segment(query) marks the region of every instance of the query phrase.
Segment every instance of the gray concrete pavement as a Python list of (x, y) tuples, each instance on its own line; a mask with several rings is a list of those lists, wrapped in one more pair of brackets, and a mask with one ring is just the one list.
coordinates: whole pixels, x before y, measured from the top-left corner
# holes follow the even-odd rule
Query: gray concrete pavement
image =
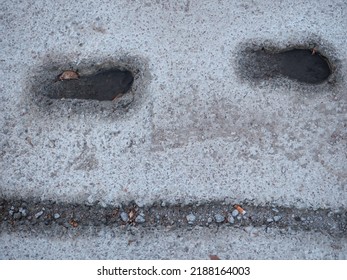
[(347, 243), (343, 240), (334, 240), (323, 234), (311, 232), (281, 232), (277, 230), (266, 232), (262, 229), (253, 229), (248, 232), (241, 229), (235, 229), (231, 230), (227, 228), (219, 229), (195, 228), (191, 230), (170, 231), (161, 229), (143, 230), (134, 229), (127, 232), (118, 229), (101, 231), (96, 233), (92, 229), (84, 235), (56, 236), (56, 237), (19, 232), (11, 234), (1, 234), (0, 259), (189, 259), (208, 260), (210, 255), (216, 255), (221, 259), (258, 259), (262, 260), (273, 259), (347, 259)]
[[(2, 197), (26, 198), (30, 197), (80, 203), (86, 202), (116, 205), (134, 200), (139, 206), (161, 201), (173, 203), (224, 200), (234, 203), (249, 201), (256, 205), (270, 203), (289, 207), (346, 209), (347, 205), (347, 92), (346, 5), (344, 0), (324, 1), (225, 1), (120, 1), (2, 1), (1, 15), (0, 68), (1, 73), (0, 98), (3, 109), (0, 113), (0, 192)], [(104, 65), (119, 65), (137, 71), (133, 87), (134, 103), (125, 110), (117, 108), (117, 103), (58, 100), (49, 105), (39, 101), (39, 95), (43, 92), (40, 82), (54, 77), (62, 71), (71, 68), (86, 73)], [(238, 66), (245, 59), (243, 49), (270, 46), (277, 48), (315, 47), (333, 62), (334, 70), (330, 81), (319, 85), (307, 85), (281, 78), (254, 81), (247, 79), (247, 73)], [(21, 257), (14, 244), (25, 239), (23, 235), (11, 238), (4, 233), (3, 237), (13, 252), (4, 257)], [(315, 241), (301, 232), (302, 240), (294, 245), (297, 249), (310, 239), (309, 249), (314, 247)], [(325, 258), (323, 252), (330, 246), (323, 245), (313, 258)], [(339, 249), (338, 258), (346, 258), (344, 246)], [(269, 257), (280, 257), (280, 253), (269, 250)], [(132, 257), (128, 255), (114, 252), (114, 257)], [(185, 257), (180, 254), (162, 257)]]

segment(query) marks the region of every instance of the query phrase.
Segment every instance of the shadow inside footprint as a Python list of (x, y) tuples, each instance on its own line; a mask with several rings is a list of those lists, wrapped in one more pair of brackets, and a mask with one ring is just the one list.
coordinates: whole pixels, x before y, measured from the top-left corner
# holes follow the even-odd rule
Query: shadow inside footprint
[(46, 87), (47, 97), (54, 99), (91, 99), (101, 101), (111, 101), (129, 91), (133, 83), (134, 79), (133, 75), (130, 71), (117, 69), (112, 69), (108, 70), (102, 71), (92, 75), (78, 77), (76, 73), (74, 76), (70, 78), (60, 78), (67, 75), (64, 74), (68, 72), (73, 73), (73, 71), (67, 71), (61, 74), (57, 80)]
[(256, 80), (272, 78), (277, 76), (281, 76), (304, 83), (313, 84), (318, 84), (324, 82), (332, 74), (329, 60), (318, 52), (306, 49), (296, 49), (280, 52), (270, 52), (263, 49), (261, 50), (251, 51), (244, 54), (244, 59), (242, 59), (241, 64), (245, 76)]
[(283, 52), (275, 55), (279, 62), (279, 70), (280, 74), (287, 77), (298, 81), (307, 83), (314, 84), (320, 83), (326, 80), (331, 74), (331, 70), (327, 59), (318, 53), (314, 52), (310, 50), (298, 49), (294, 49), (294, 50)]

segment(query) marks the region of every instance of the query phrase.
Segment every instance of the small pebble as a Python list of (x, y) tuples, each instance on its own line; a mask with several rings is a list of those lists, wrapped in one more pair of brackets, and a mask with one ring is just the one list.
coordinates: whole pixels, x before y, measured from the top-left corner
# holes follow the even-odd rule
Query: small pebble
[(59, 219), (60, 218), (60, 214), (56, 213), (53, 215), (54, 219)]
[(274, 220), (272, 218), (268, 218), (266, 221), (269, 223), (273, 222)]
[(236, 209), (232, 211), (232, 216), (235, 217), (239, 215), (238, 209), (237, 211)]
[(14, 213), (14, 211), (13, 210), (9, 210), (9, 214), (11, 217)]
[(276, 223), (277, 222), (281, 220), (282, 218), (282, 216), (277, 215), (279, 216), (274, 216), (273, 219)]
[(278, 213), (280, 211), (278, 209), (274, 208), (272, 208), (272, 211)]
[(211, 223), (213, 221), (211, 217), (210, 216), (207, 220), (208, 223)]
[(128, 222), (129, 218), (128, 214), (125, 212), (121, 212), (120, 216), (122, 221), (124, 222)]
[(22, 213), (16, 212), (18, 213), (14, 213), (13, 216), (14, 219), (20, 219), (22, 215), (20, 214)]
[(43, 215), (43, 211), (41, 211), (35, 214), (35, 218), (37, 219), (41, 216)]
[(20, 207), (19, 210), (19, 211), (23, 217), (26, 217), (28, 213), (28, 210), (24, 208)]
[(186, 217), (188, 224), (193, 224), (195, 221), (196, 220), (196, 216), (195, 215), (191, 213), (192, 214), (187, 215)]
[(220, 214), (215, 214), (217, 215), (214, 215), (215, 220), (217, 223), (221, 223), (224, 222), (225, 218), (224, 216)]
[(146, 221), (143, 215), (139, 215), (135, 218), (135, 222), (141, 224), (139, 223), (144, 223)]
[(162, 202), (161, 205), (161, 207), (166, 207), (166, 203), (164, 202)]
[(233, 224), (235, 221), (234, 217), (232, 215), (228, 215), (228, 219), (227, 219), (230, 224)]

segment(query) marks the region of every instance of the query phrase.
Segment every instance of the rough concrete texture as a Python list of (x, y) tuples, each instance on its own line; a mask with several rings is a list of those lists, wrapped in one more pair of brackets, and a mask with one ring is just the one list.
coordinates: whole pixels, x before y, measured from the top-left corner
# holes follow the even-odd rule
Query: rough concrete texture
[[(3, 109), (0, 113), (0, 189), (2, 197), (26, 198), (31, 197), (70, 202), (85, 202), (117, 205), (124, 202), (135, 201), (140, 207), (160, 200), (171, 203), (222, 200), (238, 203), (245, 201), (258, 205), (270, 203), (288, 207), (346, 209), (347, 205), (347, 93), (346, 2), (342, 0), (324, 1), (230, 1), (225, 0), (193, 1), (144, 1), (140, 0), (100, 1), (16, 1), (4, 1), (1, 5), (0, 73), (3, 81), (0, 85), (0, 98)], [(43, 84), (65, 70), (77, 69), (83, 74), (105, 67), (118, 65), (135, 72), (132, 103), (86, 101), (56, 100), (49, 102), (43, 98), (44, 90)], [(264, 46), (275, 50), (295, 47), (316, 48), (331, 60), (334, 72), (328, 81), (318, 85), (306, 85), (284, 78), (253, 80), (247, 75), (247, 49), (259, 49)], [(292, 245), (301, 248), (305, 242), (301, 241)], [(317, 253), (314, 258), (325, 257), (323, 253)], [(19, 242), (23, 237), (6, 242)], [(312, 242), (312, 235), (303, 238)], [(279, 250), (273, 256), (282, 256)], [(324, 252), (326, 245), (317, 250)], [(21, 255), (13, 252), (13, 257)]]
[(347, 243), (343, 240), (333, 240), (322, 234), (313, 232), (283, 233), (277, 230), (265, 233), (264, 229), (252, 229), (248, 232), (241, 229), (230, 230), (226, 228), (220, 229), (193, 228), (192, 230), (168, 231), (164, 229), (141, 230), (135, 229), (126, 233), (122, 230), (105, 230), (95, 233), (92, 229), (85, 235), (73, 235), (62, 237), (41, 236), (20, 232), (9, 234), (5, 233), (1, 234), (0, 253), (0, 259), (205, 259), (209, 259), (209, 255), (216, 255), (221, 259), (347, 259)]

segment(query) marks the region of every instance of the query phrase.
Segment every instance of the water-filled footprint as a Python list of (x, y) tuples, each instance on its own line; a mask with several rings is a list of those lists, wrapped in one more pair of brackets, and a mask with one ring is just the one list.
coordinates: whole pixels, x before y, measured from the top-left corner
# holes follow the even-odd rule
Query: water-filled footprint
[(100, 101), (111, 101), (127, 92), (131, 88), (134, 79), (132, 74), (130, 71), (117, 69), (111, 69), (109, 70), (101, 71), (95, 74), (86, 76), (80, 76), (75, 72), (70, 70), (66, 71), (59, 75), (59, 77), (46, 88), (48, 97), (52, 99), (92, 99)]
[(318, 84), (323, 82), (328, 79), (332, 72), (328, 59), (315, 50), (301, 49), (294, 49), (281, 52), (272, 52), (268, 51), (264, 49), (253, 51), (249, 51), (244, 54), (244, 59), (240, 62), (244, 73), (247, 73), (247, 78), (258, 79), (266, 79), (278, 76), (282, 76), (301, 82), (311, 84)]

